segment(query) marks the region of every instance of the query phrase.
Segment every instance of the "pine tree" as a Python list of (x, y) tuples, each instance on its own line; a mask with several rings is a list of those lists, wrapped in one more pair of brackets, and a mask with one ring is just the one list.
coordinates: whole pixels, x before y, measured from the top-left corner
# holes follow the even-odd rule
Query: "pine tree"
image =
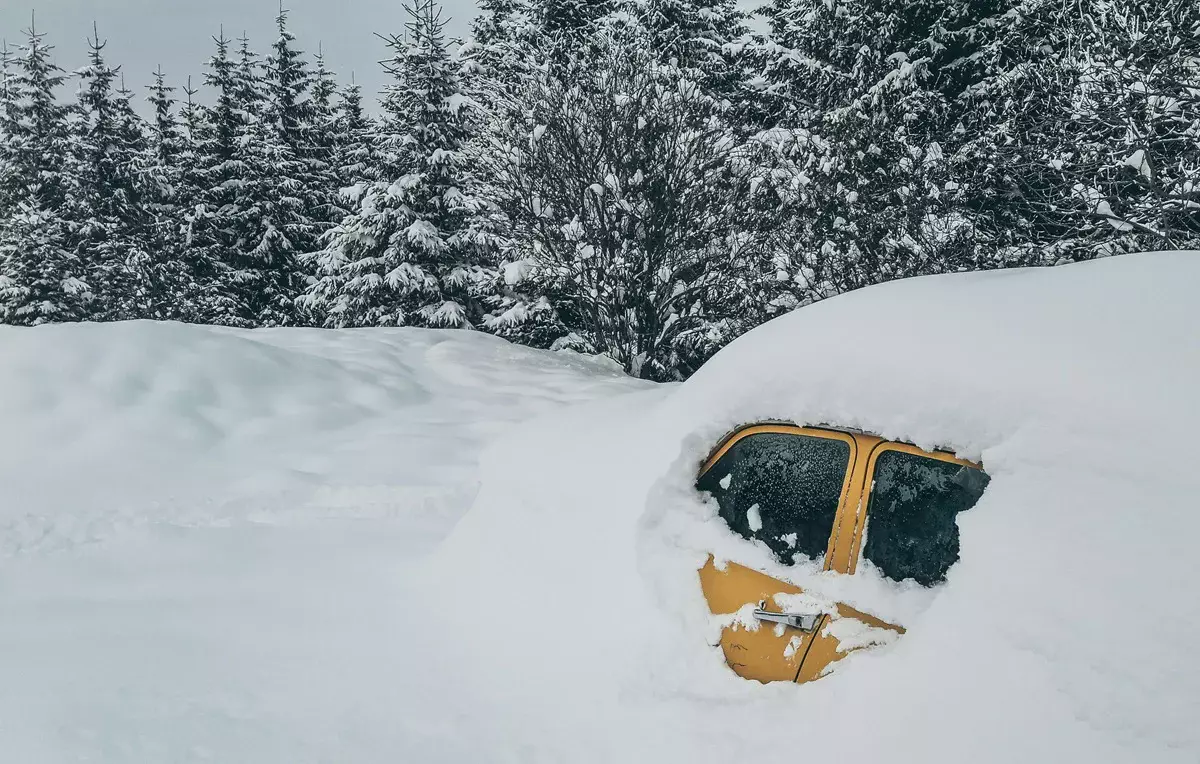
[(207, 183), (212, 179), (213, 160), (206, 152), (217, 144), (211, 139), (215, 132), (210, 113), (197, 102), (198, 93), (189, 77), (183, 90), (185, 98), (179, 115), (180, 141), (176, 174), (165, 168), (162, 172), (178, 176), (178, 185), (173, 197), (177, 215), (167, 230), (160, 230), (162, 236), (177, 239), (180, 262), (176, 264), (179, 281), (176, 301), (170, 314), (173, 319), (202, 324), (238, 324), (239, 306), (231, 289), (227, 266), (220, 258), (221, 251), (211, 229), (205, 226), (213, 220), (207, 213), (206, 200), (211, 190)]
[(185, 219), (185, 239), (190, 254), (209, 276), (205, 289), (222, 296), (221, 300), (204, 303), (200, 308), (205, 321), (222, 325), (247, 326), (252, 323), (238, 283), (237, 254), (239, 244), (236, 215), (244, 183), (244, 167), (241, 161), (239, 143), (245, 132), (243, 100), (239, 87), (237, 64), (230, 56), (230, 42), (223, 33), (213, 38), (216, 50), (207, 63), (204, 82), (213, 92), (212, 107), (200, 109), (190, 93), (184, 118), (195, 156), (191, 172), (185, 175), (189, 205)]
[(748, 33), (745, 23), (745, 14), (739, 10), (734, 0), (646, 0), (630, 4), (638, 13), (642, 23), (650, 33), (650, 45), (663, 62), (673, 62), (681, 68), (698, 70), (704, 73), (708, 85), (719, 83), (726, 86), (736, 69), (728, 46)]
[(345, 139), (340, 135), (338, 126), (339, 114), (335, 100), (338, 94), (338, 87), (333, 73), (328, 69), (322, 50), (319, 46), (317, 55), (311, 94), (309, 118), (305, 128), (305, 143), (314, 161), (319, 164), (313, 170), (321, 172), (329, 172), (335, 164), (339, 146)]
[(79, 120), (75, 129), (72, 170), (76, 181), (65, 203), (64, 212), (72, 228), (72, 248), (87, 273), (97, 300), (90, 308), (89, 316), (104, 320), (136, 318), (141, 315), (134, 271), (144, 256), (138, 242), (144, 224), (138, 174), (144, 139), (140, 122), (129, 102), (132, 94), (122, 88), (118, 93), (115, 87), (120, 68), (109, 67), (104, 57), (105, 42), (96, 33), (90, 41), (89, 64), (77, 72), (81, 80), (78, 108)]
[(508, 104), (523, 81), (536, 65), (534, 47), (537, 34), (532, 22), (533, 10), (527, 0), (480, 0), (479, 5), (480, 14), (472, 21), (471, 35), (460, 51), (460, 56), (467, 65), (466, 86), (484, 106), (482, 119), (497, 111), (492, 105)]
[(462, 151), (467, 137), (463, 112), (466, 102), (455, 64), (445, 45), (442, 16), (432, 0), (416, 0), (405, 7), (410, 16), (407, 40), (392, 37), (387, 40), (395, 55), (387, 70), (397, 79), (384, 98), (390, 137), (381, 144), (383, 180), (359, 185), (354, 194), (355, 212), (329, 234), (325, 250), (315, 259), (319, 277), (306, 296), (305, 304), (321, 316), (327, 326), (412, 325), (450, 327), (466, 327), (482, 319), (481, 296), (495, 281), (494, 273), (478, 264), (485, 258), (486, 237), (480, 234), (475, 218), (481, 204), (471, 194)]
[(1200, 162), (1194, 137), (1200, 106), (1194, 94), (1200, 82), (1194, 62), (1200, 59), (1200, 45), (1192, 32), (1200, 27), (1200, 10), (1193, 3), (1175, 2), (1148, 5), (1128, 0), (1088, 0), (1072, 7), (1044, 4), (1014, 19), (999, 39), (1009, 53), (1009, 65), (990, 76), (972, 101), (976, 118), (965, 120), (965, 131), (972, 136), (970, 162), (963, 162), (967, 184), (990, 214), (985, 220), (990, 234), (1018, 252), (1036, 251), (1058, 260), (1083, 259), (1127, 251), (1192, 248), (1200, 237), (1199, 196), (1193, 186)]
[(773, 34), (762, 89), (781, 107), (768, 142), (780, 151), (778, 164), (764, 176), (777, 192), (775, 230), (782, 230), (804, 299), (813, 299), (880, 281), (925, 273), (1010, 264), (1008, 254), (986, 246), (980, 235), (979, 213), (966, 202), (959, 175), (965, 135), (960, 127), (966, 95), (979, 85), (986, 73), (980, 62), (995, 58), (994, 37), (1004, 25), (994, 2), (860, 0), (833, 5), (817, 0), (775, 0), (768, 12)]
[[(302, 95), (307, 79), (290, 50), (290, 40), (285, 28), (286, 14), (280, 14), (281, 35), (264, 73), (257, 55), (250, 49), (248, 37), (239, 38), (239, 62), (235, 71), (234, 88), (241, 117), (235, 154), (237, 186), (231, 213), (236, 236), (228, 255), (238, 301), (243, 307), (245, 321), (254, 326), (280, 326), (296, 322), (294, 300), (303, 281), (297, 263), (297, 242), (311, 234), (310, 223), (302, 216), (305, 206), (302, 167), (290, 142), (301, 140), (303, 104)], [(281, 47), (287, 51), (279, 58)]]
[(334, 131), (339, 137), (336, 148), (335, 171), (339, 189), (347, 189), (360, 183), (379, 180), (379, 160), (377, 146), (377, 124), (364, 112), (360, 85), (352, 82), (342, 90)]
[(70, 244), (71, 232), (63, 216), (65, 201), (73, 189), (68, 170), (71, 147), (69, 122), (70, 108), (57, 102), (55, 92), (66, 78), (62, 70), (52, 62), (52, 47), (45, 44), (44, 37), (32, 24), (6, 83), (8, 90), (5, 119), (6, 162), (4, 183), (10, 206), (7, 223), (0, 227), (0, 323), (32, 325), (55, 321), (68, 321), (85, 319), (93, 295), (86, 279), (88, 274)]
[(0, 44), (0, 229), (4, 226), (11, 215), (14, 214), (22, 198), (18, 172), (18, 157), (15, 150), (15, 144), (21, 133), (19, 118), (20, 99), (13, 69), (13, 57), (6, 40)]
[(338, 105), (334, 102), (339, 90), (334, 74), (327, 66), (322, 48), (318, 46), (308, 112), (300, 155), (305, 162), (304, 173), (305, 195), (307, 209), (306, 214), (311, 222), (312, 232), (304, 243), (302, 254), (308, 254), (319, 247), (319, 238), (350, 213), (341, 203), (340, 190), (342, 186), (339, 172), (340, 152), (348, 137), (340, 131)]
[(140, 237), (142, 257), (135, 265), (140, 314), (146, 318), (194, 321), (201, 317), (197, 306), (197, 280), (200, 274), (188, 267), (191, 260), (180, 224), (188, 204), (182, 162), (187, 138), (181, 133), (175, 111), (174, 89), (166, 84), (165, 76), (159, 66), (146, 99), (153, 109), (153, 119), (148, 126), (146, 145), (139, 178), (146, 221)]

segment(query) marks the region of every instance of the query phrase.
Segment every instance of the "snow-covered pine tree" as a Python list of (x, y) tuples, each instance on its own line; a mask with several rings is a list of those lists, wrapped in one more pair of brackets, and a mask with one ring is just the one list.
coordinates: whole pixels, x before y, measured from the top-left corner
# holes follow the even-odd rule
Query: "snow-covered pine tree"
[(995, 116), (991, 133), (968, 122), (968, 131), (980, 135), (976, 156), (987, 155), (995, 177), (984, 178), (1002, 199), (997, 205), (1020, 225), (1001, 216), (1000, 225), (1026, 234), (1013, 245), (1046, 252), (1059, 259), (1080, 259), (1136, 250), (1192, 248), (1200, 238), (1199, 195), (1195, 187), (1200, 161), (1195, 135), (1200, 119), (1200, 43), (1193, 31), (1200, 28), (1200, 9), (1194, 3), (1168, 2), (1150, 5), (1129, 0), (1089, 0), (1070, 7), (1044, 3), (1017, 17), (1011, 31), (1017, 52), (1010, 76), (989, 79), (988, 99)]
[(920, 274), (1007, 263), (982, 260), (975, 218), (956, 191), (954, 159), (961, 143), (958, 96), (983, 75), (961, 62), (984, 50), (988, 39), (958, 32), (968, 28), (981, 33), (993, 20), (992, 2), (964, 4), (949, 0), (898, 3), (891, 0), (852, 0), (832, 5), (819, 0), (776, 0), (769, 10), (774, 60), (767, 68), (766, 90), (787, 96), (786, 117), (767, 138), (782, 150), (781, 163), (765, 175), (780, 191), (780, 230), (786, 230), (800, 286), (813, 299), (880, 281)]
[(303, 302), (329, 326), (402, 326), (468, 327), (481, 320), (484, 308), (480, 300), (495, 281), (494, 273), (486, 267), (487, 237), (481, 233), (477, 218), (482, 205), (470, 192), (471, 181), (462, 152), (467, 136), (463, 111), (467, 105), (456, 64), (446, 47), (440, 10), (433, 0), (414, 0), (405, 6), (410, 18), (405, 39), (390, 37), (387, 41), (395, 55), (386, 67), (397, 81), (388, 88), (383, 104), (387, 113), (383, 129), (391, 135), (382, 142), (384, 179), (355, 186), (351, 195), (356, 211), (326, 236), (326, 249), (314, 259), (319, 275)]
[(71, 149), (69, 120), (73, 107), (58, 102), (57, 91), (65, 81), (66, 73), (53, 62), (53, 47), (46, 44), (45, 35), (32, 26), (26, 32), (26, 40), (13, 58), (12, 72), (7, 81), (12, 104), (4, 119), (9, 133), (7, 144), (10, 179), (16, 194), (22, 200), (34, 200), (45, 210), (55, 210), (63, 201), (69, 179), (65, 171)]
[(184, 180), (189, 203), (184, 219), (188, 255), (199, 267), (197, 272), (209, 274), (202, 290), (211, 295), (220, 295), (221, 299), (204, 302), (199, 308), (205, 322), (235, 326), (254, 325), (239, 282), (241, 259), (237, 253), (240, 245), (238, 213), (245, 186), (246, 168), (241, 156), (240, 142), (246, 131), (246, 115), (243, 89), (239, 81), (238, 64), (230, 54), (230, 41), (222, 32), (212, 40), (217, 48), (206, 64), (204, 83), (212, 91), (211, 106), (201, 108), (191, 92), (183, 116), (194, 160), (185, 166)]
[(245, 35), (239, 38), (239, 60), (234, 70), (233, 89), (239, 114), (234, 167), (236, 182), (231, 213), (235, 237), (227, 255), (237, 301), (242, 306), (244, 322), (254, 326), (280, 326), (295, 323), (297, 314), (294, 301), (304, 282), (296, 259), (313, 233), (311, 221), (306, 217), (304, 164), (290, 143), (302, 139), (308, 73), (290, 47), (290, 36), (285, 27), (286, 15), (280, 14), (281, 33), (265, 70)]
[(536, 28), (537, 61), (553, 68), (568, 67), (577, 56), (592, 48), (600, 21), (610, 16), (617, 8), (621, 0), (531, 0), (531, 16)]
[(311, 88), (307, 121), (304, 126), (304, 140), (298, 155), (306, 164), (304, 171), (307, 214), (314, 227), (313, 236), (305, 243), (304, 252), (308, 253), (319, 247), (319, 237), (347, 216), (349, 210), (342, 204), (340, 192), (339, 155), (342, 145), (348, 138), (339, 131), (339, 109), (335, 100), (339, 90), (334, 74), (327, 66), (322, 47), (318, 46)]
[(211, 266), (211, 289), (228, 297), (232, 304), (223, 309), (216, 306), (204, 306), (203, 312), (206, 323), (237, 326), (246, 324), (238, 301), (234, 297), (232, 268), (228, 262), (234, 236), (228, 213), (232, 207), (239, 181), (235, 174), (241, 120), (235, 88), (235, 64), (229, 53), (229, 39), (222, 28), (221, 34), (211, 38), (217, 48), (205, 64), (204, 85), (212, 91), (210, 107), (200, 107), (193, 91), (188, 92), (188, 103), (184, 111), (184, 123), (194, 154), (191, 171), (185, 179), (190, 200), (184, 217), (186, 246), (192, 258)]
[(113, 318), (153, 318), (153, 293), (162, 290), (158, 282), (164, 275), (163, 271), (173, 256), (171, 252), (155, 250), (149, 233), (155, 225), (155, 217), (147, 205), (147, 179), (152, 160), (145, 121), (134, 108), (135, 93), (127, 87), (123, 75), (115, 94), (117, 136), (128, 159), (125, 172), (130, 184), (129, 203), (126, 208), (127, 214), (120, 223), (121, 239), (125, 244), (117, 253), (118, 271), (128, 282), (128, 298), (117, 302), (117, 310), (112, 313)]
[(239, 325), (239, 307), (229, 287), (228, 268), (221, 258), (222, 249), (210, 225), (216, 219), (209, 214), (207, 203), (212, 202), (210, 182), (213, 177), (214, 159), (208, 152), (216, 147), (216, 130), (211, 118), (220, 113), (220, 97), (212, 112), (204, 108), (198, 101), (199, 93), (189, 76), (183, 89), (184, 100), (179, 115), (180, 145), (177, 160), (178, 186), (173, 198), (177, 216), (171, 223), (175, 231), (163, 234), (176, 237), (178, 242), (179, 296), (173, 314), (176, 319), (193, 323)]
[(12, 73), (7, 82), (11, 104), (5, 118), (6, 164), (4, 182), (11, 205), (7, 224), (0, 226), (0, 323), (32, 325), (55, 321), (68, 321), (85, 319), (92, 296), (83, 266), (70, 247), (70, 232), (63, 217), (64, 202), (73, 189), (68, 169), (71, 147), (69, 118), (71, 107), (59, 103), (55, 93), (65, 80), (65, 74), (52, 60), (53, 47), (46, 44), (43, 36), (32, 23), (12, 65)]
[(538, 39), (538, 29), (533, 23), (533, 11), (528, 0), (481, 0), (478, 5), (480, 13), (472, 22), (470, 37), (460, 49), (460, 57), (465, 63), (465, 83), (472, 96), (481, 104), (480, 119), (484, 121), (507, 105), (536, 64), (535, 44)]
[[(295, 301), (307, 283), (300, 257), (318, 249), (318, 237), (340, 217), (331, 202), (336, 182), (328, 160), (328, 151), (320, 144), (332, 142), (332, 136), (318, 134), (328, 125), (319, 127), (314, 124), (315, 108), (308, 94), (314, 79), (287, 26), (288, 12), (282, 6), (276, 19), (278, 36), (267, 59), (262, 81), (266, 92), (261, 117), (247, 120), (253, 137), (243, 143), (248, 168), (253, 176), (246, 189), (252, 192), (257, 221), (248, 243), (259, 272), (259, 296), (268, 298), (259, 304), (256, 322), (267, 325), (281, 325), (303, 321)], [(322, 98), (328, 98), (330, 85), (327, 71)]]
[[(377, 147), (377, 124), (363, 109), (361, 86), (352, 81), (342, 91), (336, 114), (334, 131), (338, 137), (334, 162), (338, 190), (345, 189), (360, 183), (379, 180), (379, 161)], [(345, 206), (343, 196), (339, 194), (339, 207)]]
[(146, 98), (154, 114), (147, 127), (146, 149), (140, 168), (140, 181), (146, 223), (140, 237), (142, 256), (134, 269), (141, 316), (160, 320), (200, 321), (203, 317), (199, 307), (201, 269), (194, 268), (181, 223), (190, 201), (183, 160), (192, 156), (187, 138), (181, 131), (175, 111), (174, 88), (167, 84), (160, 66), (155, 73)]
[(6, 40), (0, 42), (0, 228), (2, 228), (9, 217), (23, 198), (23, 191), (19, 186), (19, 177), (17, 173), (17, 159), (14, 142), (22, 131), (19, 122), (19, 97), (13, 69), (13, 55)]
[(650, 34), (652, 48), (664, 62), (675, 61), (679, 67), (702, 72), (702, 86), (724, 97), (730, 96), (741, 80), (734, 44), (748, 34), (745, 15), (734, 0), (623, 0), (633, 12), (637, 13)]
[(130, 93), (116, 91), (120, 68), (108, 66), (104, 56), (105, 43), (95, 30), (89, 42), (89, 63), (77, 71), (80, 82), (77, 111), (78, 117), (73, 136), (72, 191), (67, 197), (63, 210), (73, 232), (70, 246), (88, 275), (87, 279), (97, 299), (90, 305), (88, 317), (104, 320), (116, 320), (140, 317), (134, 268), (141, 258), (139, 240), (144, 224), (138, 170), (145, 145), (140, 122), (129, 103)]

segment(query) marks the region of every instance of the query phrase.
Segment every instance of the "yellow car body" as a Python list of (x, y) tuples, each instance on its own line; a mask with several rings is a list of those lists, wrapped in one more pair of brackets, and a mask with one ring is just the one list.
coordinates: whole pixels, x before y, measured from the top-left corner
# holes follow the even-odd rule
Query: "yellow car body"
[[(702, 589), (712, 614), (732, 619), (722, 632), (720, 643), (727, 665), (741, 677), (766, 682), (783, 681), (806, 682), (825, 676), (833, 664), (860, 647), (847, 647), (836, 635), (850, 629), (879, 629), (903, 635), (904, 626), (887, 622), (842, 603), (809, 614), (802, 625), (790, 624), (778, 602), (804, 594), (800, 587), (731, 561), (717, 561), (711, 555), (699, 574)], [(881, 459), (888, 453), (904, 454), (982, 473), (982, 466), (941, 451), (927, 451), (917, 447), (850, 430), (769, 423), (749, 426), (734, 432), (722, 442), (700, 468), (697, 486), (720, 494), (720, 484), (712, 481), (714, 469), (719, 471), (731, 451), (761, 436), (805, 438), (835, 446), (845, 454), (844, 474), (829, 527), (823, 555), (823, 570), (851, 576), (857, 571), (870, 518), (872, 493)], [(755, 503), (750, 512), (772, 511)], [(729, 488), (733, 472), (720, 480)]]

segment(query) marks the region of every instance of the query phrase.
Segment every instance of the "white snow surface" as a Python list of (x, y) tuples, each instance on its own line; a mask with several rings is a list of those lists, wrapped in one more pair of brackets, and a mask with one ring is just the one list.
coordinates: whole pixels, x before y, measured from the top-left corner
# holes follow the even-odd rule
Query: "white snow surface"
[[(525, 350), (477, 334), (404, 330), (248, 332), (145, 323), (0, 331), (0, 759), (16, 761), (425, 762), (728, 762), (759, 755), (856, 762), (1194, 762), (1200, 758), (1200, 635), (1196, 438), (1200, 425), (1199, 253), (1130, 256), (1045, 270), (931, 277), (884, 285), (806, 307), (734, 342), (683, 386), (652, 386), (626, 379), (595, 359)], [(761, 549), (732, 535), (692, 485), (699, 462), (731, 428), (765, 419), (854, 427), (981, 460), (993, 479), (979, 504), (960, 517), (961, 559), (938, 589), (889, 584), (867, 568), (852, 579), (819, 573), (815, 563), (782, 569)], [(904, 623), (908, 634), (845, 660), (827, 677), (805, 686), (741, 681), (725, 667), (695, 572), (710, 553), (798, 581), (815, 600), (840, 600)]]

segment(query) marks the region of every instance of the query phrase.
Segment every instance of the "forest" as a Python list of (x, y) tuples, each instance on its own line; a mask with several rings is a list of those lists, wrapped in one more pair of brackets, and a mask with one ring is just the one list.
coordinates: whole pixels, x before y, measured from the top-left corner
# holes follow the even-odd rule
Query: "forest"
[(849, 290), (916, 275), (1058, 264), (1138, 251), (1200, 249), (1200, 3), (1176, 0), (774, 0), (759, 8), (756, 26), (733, 0), (482, 0), (467, 40), (448, 39), (435, 0), (408, 0), (406, 29), (362, 31), (386, 43), (389, 85), (378, 95), (339, 79), (319, 51), (304, 52), (280, 10), (277, 38), (259, 53), (253, 40), (214, 35), (211, 57), (191, 77), (158, 71), (146, 93), (131, 92), (99, 32), (90, 42), (88, 65), (70, 73), (56, 66), (52, 42), (32, 24), (0, 49), (0, 324), (150, 319), (242, 327), (433, 327), (486, 331), (531, 346), (604, 354), (637, 377), (682, 380), (733, 339), (774, 316)]

